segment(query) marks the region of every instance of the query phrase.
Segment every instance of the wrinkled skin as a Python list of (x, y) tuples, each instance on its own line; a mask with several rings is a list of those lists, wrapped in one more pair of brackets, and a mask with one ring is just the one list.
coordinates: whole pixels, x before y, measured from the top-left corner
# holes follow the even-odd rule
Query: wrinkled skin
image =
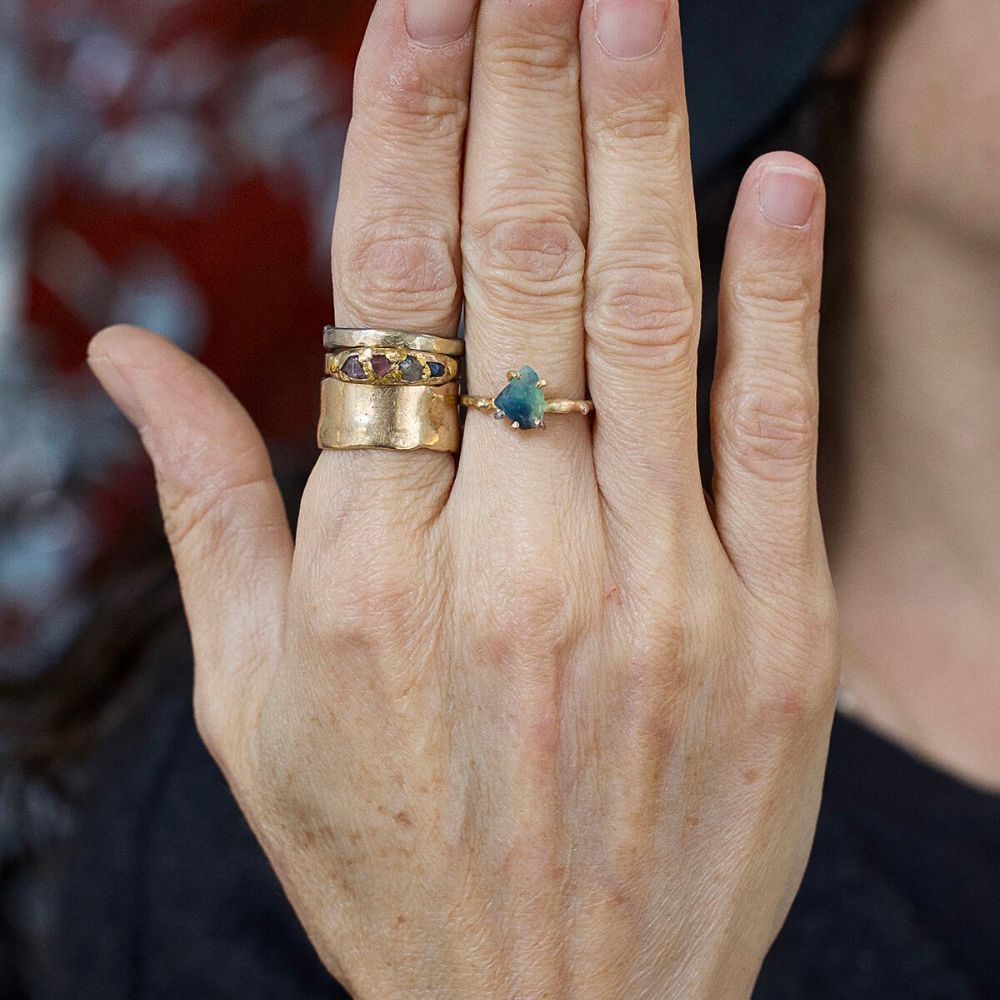
[(384, 0), (377, 6), (361, 58), (333, 245), (336, 322), (454, 333), (465, 297), (470, 387), (493, 394), (507, 369), (530, 362), (559, 396), (594, 398), (597, 417), (551, 416), (545, 429), (520, 433), (470, 412), (460, 459), (428, 453), (323, 453), (305, 492), (294, 547), (262, 440), (243, 410), (204, 368), (152, 334), (119, 326), (92, 342), (92, 367), (139, 428), (153, 460), (196, 650), (196, 714), (205, 742), (220, 764), (323, 961), (357, 998), (746, 998), (797, 889), (812, 839), (837, 680), (835, 611), (815, 497), (816, 360), (823, 221), (823, 185), (814, 167), (791, 153), (774, 153), (751, 165), (734, 212), (723, 281), (719, 360), (713, 400), (714, 498), (706, 502), (698, 475), (695, 416), (696, 346), (701, 298), (676, 5), (645, 21), (646, 38), (617, 36), (631, 58), (615, 58), (613, 25), (605, 20), (600, 44), (595, 6), (562, 0), (485, 0), (468, 31), (462, 0), (423, 4)]

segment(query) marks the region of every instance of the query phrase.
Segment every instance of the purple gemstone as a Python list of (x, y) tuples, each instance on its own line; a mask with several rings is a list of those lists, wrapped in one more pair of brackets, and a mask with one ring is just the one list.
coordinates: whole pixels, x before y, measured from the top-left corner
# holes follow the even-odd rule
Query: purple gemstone
[(439, 362), (431, 361), (428, 365), (430, 371), (431, 377), (436, 378), (444, 376), (446, 372), (445, 365)]
[(358, 357), (352, 354), (343, 364), (341, 368), (342, 373), (351, 379), (365, 379), (365, 374), (364, 369)]
[(391, 361), (385, 355), (375, 354), (371, 360), (371, 366), (374, 373), (380, 377), (386, 377), (391, 371), (393, 366)]

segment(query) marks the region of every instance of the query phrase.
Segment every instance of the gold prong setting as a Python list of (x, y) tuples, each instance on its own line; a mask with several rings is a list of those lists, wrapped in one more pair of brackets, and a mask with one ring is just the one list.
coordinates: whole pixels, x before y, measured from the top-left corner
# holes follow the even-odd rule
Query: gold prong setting
[(549, 413), (567, 414), (576, 413), (587, 415), (593, 412), (593, 403), (588, 400), (547, 399), (543, 391), (549, 384), (545, 379), (540, 378), (535, 370), (528, 366), (506, 371), (507, 385), (496, 397), (463, 396), (461, 401), (464, 406), (482, 411), (493, 411), (494, 420), (508, 419), (511, 429), (520, 431), (546, 428), (545, 415)]

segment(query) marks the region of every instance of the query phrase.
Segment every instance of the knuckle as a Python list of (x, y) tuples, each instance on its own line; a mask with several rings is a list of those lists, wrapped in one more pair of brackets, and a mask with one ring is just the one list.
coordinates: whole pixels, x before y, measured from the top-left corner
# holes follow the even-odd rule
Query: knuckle
[(790, 649), (798, 659), (811, 663), (836, 662), (836, 652), (839, 633), (838, 610), (834, 592), (829, 582), (817, 586), (806, 576), (802, 576), (780, 604), (771, 604), (766, 608), (762, 624), (763, 631), (759, 645), (763, 650), (774, 650), (780, 656), (788, 655)]
[(528, 678), (549, 674), (553, 663), (559, 661), (564, 654), (570, 637), (579, 633), (579, 597), (572, 582), (556, 570), (533, 567), (530, 571), (532, 575), (532, 595), (529, 601), (524, 600), (523, 573), (500, 570), (491, 581), (489, 609), (480, 617), (476, 629), (476, 642), (488, 660), (509, 676)]
[(812, 648), (819, 650), (828, 650), (831, 645), (835, 647), (839, 629), (839, 611), (834, 591), (831, 586), (824, 586), (818, 591), (818, 595), (811, 601), (804, 619), (808, 635), (812, 641)]
[(534, 582), (531, 602), (525, 602), (523, 590), (514, 584), (494, 583), (489, 613), (482, 616), (471, 638), (478, 657), (491, 665), (504, 689), (508, 708), (507, 719), (518, 748), (518, 755), (523, 777), (529, 782), (546, 781), (551, 774), (551, 762), (558, 754), (563, 690), (576, 636), (581, 634), (581, 615), (575, 608), (576, 597), (570, 584), (555, 573), (543, 575)]
[(428, 575), (411, 564), (398, 567), (377, 565), (374, 559), (362, 560), (339, 574), (335, 599), (330, 599), (328, 578), (324, 597), (314, 597), (316, 586), (307, 586), (310, 596), (299, 602), (300, 629), (317, 648), (333, 651), (346, 662), (355, 663), (375, 680), (384, 696), (391, 701), (404, 700), (425, 677), (431, 660), (428, 651), (435, 649), (437, 642), (436, 629), (446, 612), (443, 595), (438, 589), (428, 585)]
[(637, 662), (644, 663), (647, 669), (654, 667), (676, 673), (682, 661), (682, 653), (685, 646), (685, 628), (677, 616), (665, 612), (656, 615), (646, 624), (643, 634), (633, 648), (633, 652), (638, 653)]
[(530, 299), (537, 306), (538, 298), (578, 305), (582, 296), (585, 250), (583, 238), (577, 228), (568, 221), (543, 221), (526, 218), (513, 219), (501, 217), (468, 227), (463, 241), (466, 258), (479, 283), (496, 304), (512, 306)]
[(612, 151), (627, 150), (637, 144), (655, 143), (657, 148), (674, 148), (683, 144), (688, 128), (686, 115), (664, 100), (652, 96), (640, 103), (614, 106), (611, 111), (595, 119), (592, 123), (591, 133), (598, 145)]
[(373, 88), (359, 101), (359, 113), (355, 123), (378, 139), (395, 141), (402, 140), (409, 147), (416, 140), (422, 142), (435, 139), (457, 141), (463, 134), (468, 114), (468, 100), (463, 91), (458, 93), (450, 83), (445, 85), (436, 77), (415, 71), (394, 73), (386, 77), (379, 87)]
[[(619, 688), (624, 729), (638, 741), (637, 746), (662, 750), (669, 746), (678, 714), (697, 680), (688, 651), (690, 647), (691, 626), (677, 606), (663, 607), (649, 607), (643, 613), (641, 623), (625, 630), (629, 638), (622, 646), (622, 659), (615, 667), (622, 682)], [(649, 768), (656, 766), (654, 761), (641, 754), (635, 758), (634, 781), (643, 782), (650, 777)]]
[(838, 694), (838, 680), (836, 671), (816, 667), (813, 663), (788, 667), (772, 667), (764, 671), (751, 688), (750, 701), (751, 715), (761, 721), (760, 731), (780, 737), (787, 731), (816, 726), (826, 721), (833, 712)]
[(756, 709), (763, 714), (771, 725), (780, 729), (782, 724), (822, 720), (830, 713), (836, 700), (839, 682), (838, 611), (833, 588), (827, 584), (809, 590), (809, 597), (798, 599), (798, 607), (794, 611), (772, 609), (766, 614), (757, 637), (757, 646), (762, 652), (752, 696)]
[(409, 574), (405, 567), (362, 559), (345, 568), (338, 583), (337, 601), (326, 601), (311, 617), (327, 640), (334, 639), (334, 644), (370, 650), (394, 649), (408, 637), (412, 639), (414, 630), (421, 628), (426, 616), (421, 612), (427, 596), (421, 596), (421, 578), (416, 574)]
[(549, 31), (540, 25), (530, 32), (517, 31), (494, 40), (489, 50), (489, 57), (483, 67), (484, 72), (501, 88), (500, 93), (526, 89), (536, 93), (540, 87), (551, 86), (561, 90), (576, 89), (575, 74), (568, 71), (575, 69), (577, 62), (576, 44), (556, 24)]
[(697, 296), (686, 276), (675, 268), (656, 262), (642, 264), (616, 265), (594, 268), (588, 286), (589, 295), (586, 313), (586, 324), (589, 337), (606, 355), (628, 353), (630, 363), (660, 370), (690, 359), (696, 348), (699, 309)]
[(446, 232), (403, 232), (398, 221), (387, 219), (362, 228), (352, 241), (346, 244), (339, 241), (334, 259), (338, 306), (348, 313), (372, 322), (383, 316), (426, 317), (429, 322), (438, 322), (457, 308), (459, 289), (455, 260), (451, 250), (452, 241)]
[(677, 602), (669, 599), (655, 599), (646, 603), (641, 612), (641, 621), (628, 629), (625, 647), (627, 659), (627, 672), (642, 676), (654, 669), (680, 681), (685, 650), (691, 630), (691, 624)]
[(735, 394), (730, 401), (728, 419), (730, 447), (738, 462), (748, 471), (767, 479), (782, 481), (798, 477), (803, 466), (811, 461), (818, 437), (818, 406), (815, 392), (789, 383), (750, 388)]
[(628, 676), (625, 716), (630, 730), (663, 746), (667, 745), (673, 721), (677, 718), (679, 705), (683, 702), (689, 687), (690, 679), (685, 676), (681, 658), (678, 652), (668, 655), (663, 652), (665, 646), (660, 646), (653, 657), (634, 662)]
[(774, 269), (765, 272), (749, 271), (738, 276), (734, 281), (731, 292), (733, 304), (738, 313), (745, 315), (757, 322), (765, 322), (774, 325), (804, 327), (819, 314), (818, 283), (813, 277), (799, 272)]

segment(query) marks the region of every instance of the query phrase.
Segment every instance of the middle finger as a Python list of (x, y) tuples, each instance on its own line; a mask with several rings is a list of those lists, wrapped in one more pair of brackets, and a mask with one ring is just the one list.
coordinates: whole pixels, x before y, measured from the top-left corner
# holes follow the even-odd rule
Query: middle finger
[[(467, 329), (469, 388), (473, 394), (492, 396), (505, 384), (505, 371), (530, 364), (549, 384), (546, 395), (581, 398), (585, 384), (582, 319), (587, 211), (579, 91), (579, 0), (486, 0), (480, 5), (466, 164), (462, 233)], [(552, 417), (540, 432), (513, 432), (474, 412), (469, 412), (457, 489), (469, 475), (476, 481), (495, 472), (497, 464), (516, 455), (545, 477), (591, 467), (586, 419), (577, 415)]]

